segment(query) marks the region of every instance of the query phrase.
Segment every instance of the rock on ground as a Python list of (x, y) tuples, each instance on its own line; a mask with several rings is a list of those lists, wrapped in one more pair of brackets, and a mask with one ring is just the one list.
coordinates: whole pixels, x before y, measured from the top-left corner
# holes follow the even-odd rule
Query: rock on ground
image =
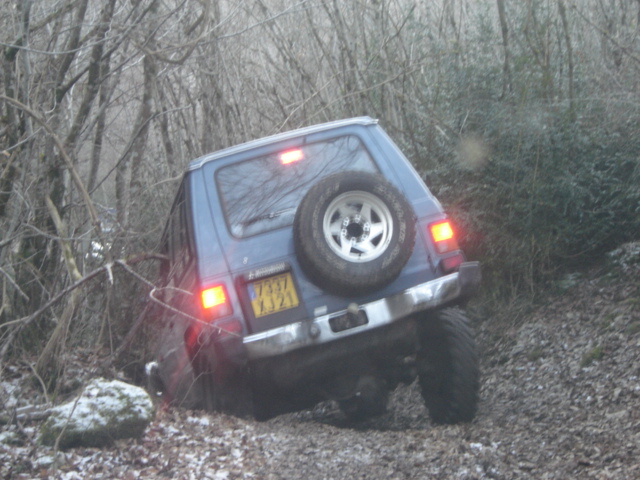
[(51, 414), (42, 426), (40, 440), (45, 445), (54, 446), (57, 440), (60, 448), (82, 446), (87, 447), (109, 445), (113, 440), (141, 436), (153, 417), (154, 408), (150, 397), (144, 389), (116, 380), (107, 380), (100, 378), (91, 381), (77, 399), (52, 409)]

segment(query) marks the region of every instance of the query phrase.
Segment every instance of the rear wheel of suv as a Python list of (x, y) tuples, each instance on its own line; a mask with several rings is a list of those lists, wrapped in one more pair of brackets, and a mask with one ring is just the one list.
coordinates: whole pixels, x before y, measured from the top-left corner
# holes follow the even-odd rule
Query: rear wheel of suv
[(461, 310), (452, 308), (437, 312), (433, 318), (425, 319), (421, 326), (420, 337), (421, 347), (417, 356), (418, 379), (422, 395), (432, 420), (435, 424), (450, 424), (473, 421), (477, 408), (479, 385), (479, 365), (475, 342), (466, 317)]
[(186, 347), (190, 360), (194, 378), (194, 388), (198, 395), (199, 407), (207, 411), (215, 411), (220, 409), (220, 405), (218, 399), (218, 386), (215, 377), (215, 370), (216, 366), (213, 357), (206, 350), (201, 342), (201, 333), (199, 328), (189, 328), (185, 335), (186, 343)]
[(197, 406), (207, 411), (221, 411), (243, 417), (249, 415), (252, 409), (250, 392), (243, 372), (239, 370), (233, 370), (227, 365), (222, 365), (216, 352), (216, 347), (206, 332), (201, 332), (199, 328), (189, 328), (185, 334), (185, 346), (190, 361), (193, 374), (193, 390), (197, 400)]
[(347, 171), (326, 177), (311, 188), (298, 207), (294, 221), (294, 243), (301, 266), (312, 281), (325, 290), (346, 296), (360, 294), (383, 287), (397, 277), (412, 253), (416, 232), (413, 210), (402, 194), (382, 176), (366, 172)]

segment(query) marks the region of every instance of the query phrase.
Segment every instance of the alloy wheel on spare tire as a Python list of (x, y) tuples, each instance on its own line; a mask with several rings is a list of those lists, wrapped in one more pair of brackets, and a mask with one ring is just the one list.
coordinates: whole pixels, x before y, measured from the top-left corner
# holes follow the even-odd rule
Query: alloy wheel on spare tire
[(459, 308), (450, 308), (434, 313), (429, 313), (434, 317), (421, 321), (419, 337), (421, 346), (416, 359), (420, 389), (431, 419), (435, 424), (450, 424), (472, 421), (476, 414), (480, 381), (479, 362), (474, 338), (466, 316)]
[(323, 289), (341, 295), (357, 295), (378, 289), (391, 282), (397, 277), (412, 253), (416, 234), (414, 212), (405, 197), (381, 175), (365, 172), (347, 171), (325, 177), (311, 188), (298, 207), (294, 221), (294, 242), (299, 262), (309, 278)]

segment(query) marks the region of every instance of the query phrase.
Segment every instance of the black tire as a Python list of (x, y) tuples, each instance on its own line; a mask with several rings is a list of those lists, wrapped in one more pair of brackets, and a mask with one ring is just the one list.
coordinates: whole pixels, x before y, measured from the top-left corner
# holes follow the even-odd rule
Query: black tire
[(185, 346), (183, 334), (176, 328), (170, 326), (162, 330), (158, 344), (157, 360), (148, 373), (150, 385), (153, 393), (162, 392), (162, 403), (188, 409), (199, 408), (202, 396), (198, 382), (196, 382), (192, 366), (190, 354)]
[(326, 177), (313, 186), (305, 196), (297, 209), (293, 227), (295, 249), (301, 266), (311, 281), (327, 291), (344, 296), (363, 294), (379, 289), (393, 281), (399, 274), (411, 255), (416, 237), (415, 217), (411, 207), (403, 195), (381, 175), (364, 172), (346, 171)]
[(418, 379), (422, 396), (429, 411), (430, 417), (435, 424), (452, 424), (472, 421), (476, 414), (480, 381), (479, 363), (476, 346), (467, 318), (460, 309), (446, 309), (433, 314), (433, 318), (426, 319), (421, 323), (420, 337), (421, 347), (417, 356)]
[(216, 351), (216, 346), (213, 340), (205, 334), (198, 342), (187, 342), (186, 349), (189, 353), (194, 379), (194, 391), (198, 399), (197, 408), (212, 412), (223, 412), (240, 417), (248, 417), (253, 415), (253, 407), (250, 389), (247, 381), (246, 372), (240, 368), (235, 368), (227, 364), (222, 363), (219, 358), (220, 353)]
[[(196, 391), (198, 395), (198, 407), (207, 411), (219, 411), (221, 406), (218, 398), (219, 382), (216, 381), (215, 375), (216, 367), (215, 356), (210, 348), (206, 348), (201, 341), (200, 337), (196, 342), (192, 337), (186, 343), (186, 347), (189, 355), (192, 367)], [(195, 333), (195, 337), (199, 337), (199, 329), (194, 329)]]
[(275, 395), (271, 388), (262, 388), (254, 386), (252, 393), (252, 415), (254, 419), (260, 422), (266, 421), (277, 416), (281, 413), (284, 413), (285, 409), (282, 409), (280, 404), (277, 400), (277, 395)]

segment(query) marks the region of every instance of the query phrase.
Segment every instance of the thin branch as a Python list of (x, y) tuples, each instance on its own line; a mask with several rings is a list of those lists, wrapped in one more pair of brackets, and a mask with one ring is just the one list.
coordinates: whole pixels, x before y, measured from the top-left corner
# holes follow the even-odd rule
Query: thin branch
[[(4, 344), (0, 352), (0, 359), (4, 357), (10, 346), (13, 340), (22, 329), (41, 316), (47, 310), (56, 304), (67, 295), (91, 280), (104, 273), (109, 274), (114, 263), (108, 263), (94, 270), (72, 284), (68, 286), (30, 315), (4, 323), (0, 328), (5, 329), (12, 326), (17, 327), (7, 334), (7, 338), (4, 339)], [(128, 260), (117, 260), (116, 264), (125, 267), (127, 271), (133, 271), (129, 268), (129, 264), (134, 264), (149, 259), (163, 260), (167, 257), (157, 254), (140, 254)], [(151, 285), (155, 288), (151, 282), (136, 274), (136, 278), (142, 279), (145, 284)]]
[[(17, 100), (0, 94), (0, 99), (12, 104), (26, 113), (39, 123), (52, 138), (71, 174), (73, 180), (83, 199), (98, 238), (102, 244), (106, 243), (102, 237), (102, 233), (100, 221), (96, 210), (92, 200), (70, 158), (66, 152), (65, 148), (61, 141), (49, 124), (36, 113), (27, 106)], [(111, 262), (110, 253), (108, 250), (105, 254), (107, 262)]]
[(605, 30), (598, 26), (594, 23), (581, 12), (577, 7), (575, 3), (571, 3), (571, 8), (587, 23), (595, 29), (599, 33), (605, 38), (617, 47), (622, 51), (630, 58), (636, 62), (640, 64), (640, 57), (633, 54), (630, 50), (633, 47), (623, 45), (615, 39)]
[(11, 284), (26, 301), (30, 300), (29, 296), (25, 293), (24, 293), (13, 279), (10, 275), (8, 275), (10, 274), (0, 267), (0, 273), (1, 273), (8, 279)]

